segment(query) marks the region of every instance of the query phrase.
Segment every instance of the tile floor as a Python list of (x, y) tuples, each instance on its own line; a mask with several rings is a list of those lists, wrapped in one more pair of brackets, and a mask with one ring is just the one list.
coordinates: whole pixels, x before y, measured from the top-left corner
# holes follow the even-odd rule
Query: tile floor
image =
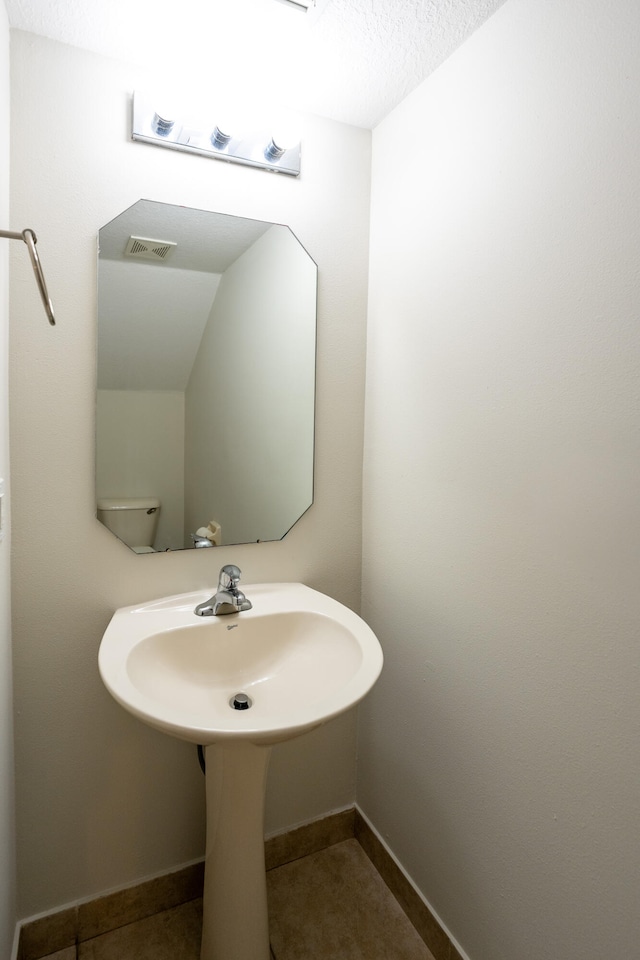
[[(267, 872), (273, 960), (435, 960), (356, 840), (350, 839)], [(79, 944), (51, 955), (45, 960), (199, 960), (201, 902), (196, 900)]]

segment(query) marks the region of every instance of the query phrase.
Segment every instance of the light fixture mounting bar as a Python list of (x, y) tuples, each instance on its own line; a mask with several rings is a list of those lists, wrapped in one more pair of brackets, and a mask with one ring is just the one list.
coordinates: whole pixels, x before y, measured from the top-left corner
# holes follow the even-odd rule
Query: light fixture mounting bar
[(279, 144), (270, 130), (262, 129), (247, 131), (222, 130), (217, 126), (215, 116), (194, 124), (182, 121), (176, 110), (176, 116), (166, 117), (159, 113), (151, 95), (136, 91), (133, 95), (132, 128), (132, 139), (179, 151), (197, 154), (232, 163), (238, 163), (292, 176), (300, 176), (300, 144)]
[(309, 10), (315, 6), (315, 0), (279, 0), (277, 1), (292, 7), (296, 8), (300, 10)]

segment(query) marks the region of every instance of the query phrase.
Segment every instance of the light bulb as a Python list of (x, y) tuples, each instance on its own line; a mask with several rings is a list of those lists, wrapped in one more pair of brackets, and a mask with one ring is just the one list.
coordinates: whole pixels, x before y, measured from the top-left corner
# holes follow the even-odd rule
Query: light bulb
[(152, 127), (155, 133), (159, 136), (166, 137), (171, 133), (175, 124), (177, 113), (176, 104), (168, 100), (164, 99), (159, 102), (155, 105), (155, 110), (152, 122)]
[(232, 134), (225, 132), (226, 127), (220, 127), (219, 125), (215, 125), (210, 135), (211, 144), (217, 149), (224, 149), (228, 144), (232, 138)]
[(298, 131), (290, 125), (279, 125), (272, 133), (270, 141), (265, 149), (264, 154), (265, 158), (270, 161), (274, 161), (281, 158), (285, 152), (297, 146), (300, 142), (300, 137)]

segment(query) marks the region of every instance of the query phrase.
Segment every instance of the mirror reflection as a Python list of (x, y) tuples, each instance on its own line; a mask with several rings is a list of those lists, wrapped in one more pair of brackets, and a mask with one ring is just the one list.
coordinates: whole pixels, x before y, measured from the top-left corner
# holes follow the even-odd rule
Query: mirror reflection
[(281, 539), (312, 503), (315, 384), (316, 266), (288, 226), (141, 200), (99, 230), (97, 430), (96, 493), (98, 518), (137, 553)]

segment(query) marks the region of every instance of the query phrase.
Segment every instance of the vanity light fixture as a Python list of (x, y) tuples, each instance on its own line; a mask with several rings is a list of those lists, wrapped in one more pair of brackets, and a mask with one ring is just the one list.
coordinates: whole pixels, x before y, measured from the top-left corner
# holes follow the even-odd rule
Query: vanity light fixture
[(215, 117), (210, 121), (203, 119), (192, 123), (182, 119), (189, 111), (181, 112), (177, 105), (167, 109), (150, 95), (136, 91), (133, 96), (132, 139), (177, 150), (256, 167), (293, 176), (300, 176), (300, 142), (298, 137), (271, 131), (267, 128), (246, 131), (236, 126), (225, 117), (218, 123)]

